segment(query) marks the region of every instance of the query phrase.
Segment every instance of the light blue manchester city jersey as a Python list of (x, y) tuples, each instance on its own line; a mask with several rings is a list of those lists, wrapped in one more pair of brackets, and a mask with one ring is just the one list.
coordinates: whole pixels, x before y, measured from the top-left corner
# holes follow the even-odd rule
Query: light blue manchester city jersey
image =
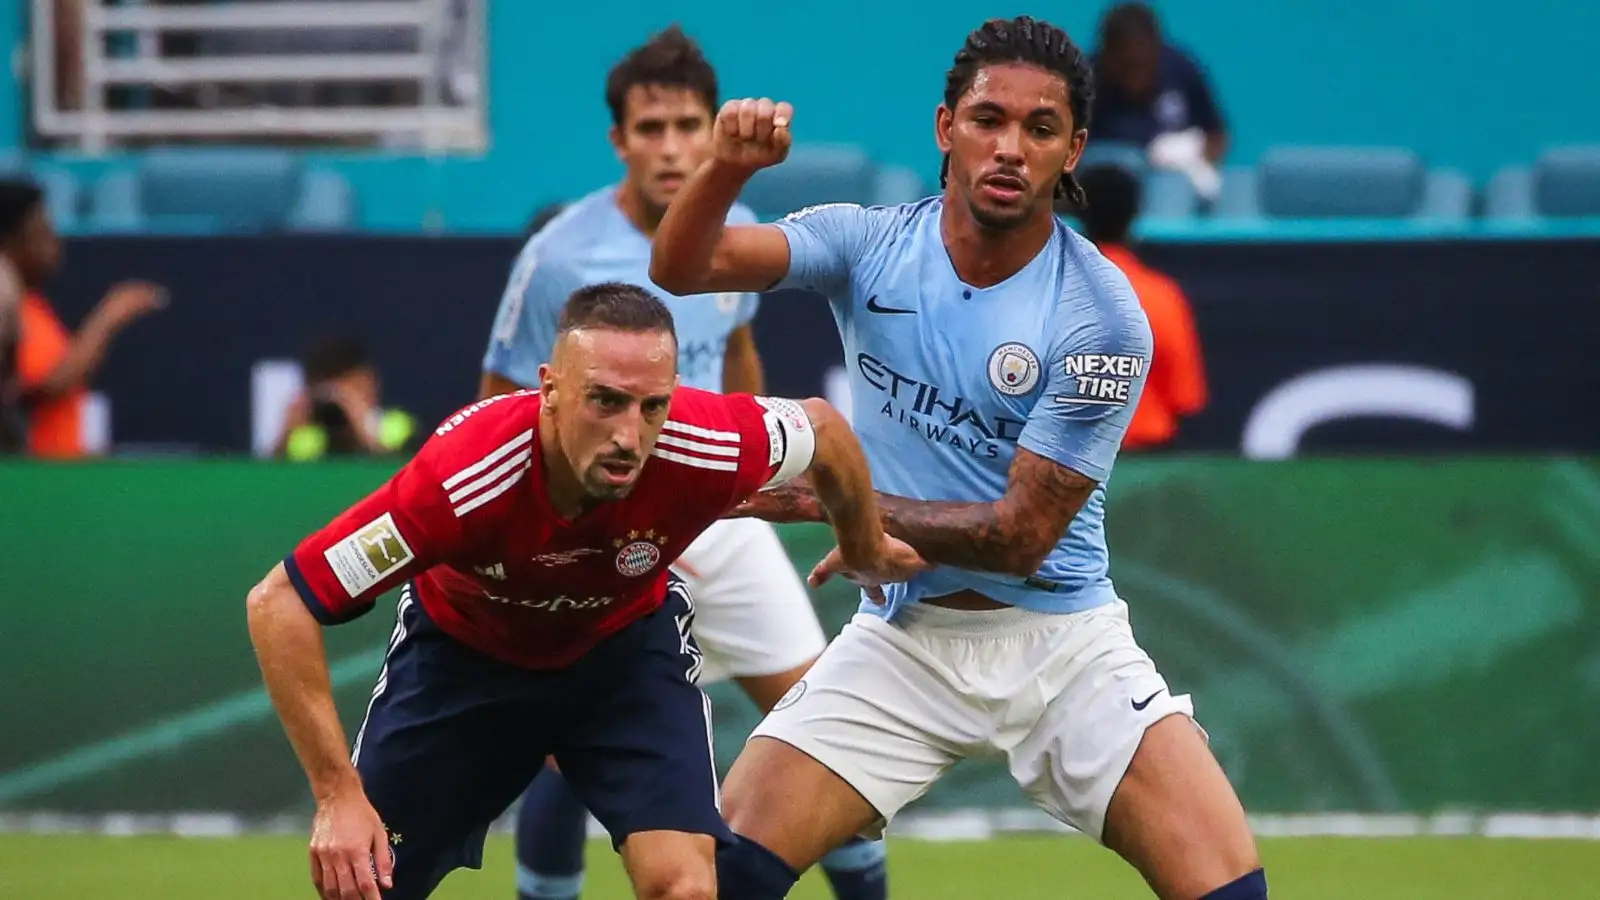
[[(528, 388), (538, 385), (538, 367), (550, 358), (559, 314), (569, 296), (580, 287), (613, 280), (646, 287), (664, 301), (673, 315), (679, 346), (679, 375), (685, 385), (721, 393), (726, 342), (732, 331), (754, 319), (759, 304), (757, 293), (727, 293), (707, 296), (677, 297), (656, 287), (648, 278), (652, 243), (618, 208), (614, 186), (594, 192), (567, 207), (529, 240), (514, 263), (498, 312), (482, 367)], [(729, 224), (746, 224), (756, 220), (744, 207), (736, 207), (728, 217)]]
[(939, 566), (889, 590), (885, 608), (863, 601), (862, 610), (890, 616), (905, 604), (970, 588), (1002, 602), (1043, 612), (1075, 612), (1114, 600), (1103, 524), (1104, 492), (1123, 435), (1143, 387), (1153, 344), (1147, 320), (1125, 276), (1087, 241), (1060, 222), (1043, 251), (1010, 279), (986, 289), (963, 284), (954, 269), (939, 233), (942, 200), (934, 198), (910, 205), (866, 208), (851, 204), (829, 204), (796, 212), (777, 223), (790, 242), (790, 270), (780, 287), (811, 288), (827, 296), (840, 331), (851, 388), (852, 417), (881, 492), (921, 500), (993, 502), (1005, 493), (1010, 463), (1019, 446), (1101, 482), (1037, 573), (1029, 579)]

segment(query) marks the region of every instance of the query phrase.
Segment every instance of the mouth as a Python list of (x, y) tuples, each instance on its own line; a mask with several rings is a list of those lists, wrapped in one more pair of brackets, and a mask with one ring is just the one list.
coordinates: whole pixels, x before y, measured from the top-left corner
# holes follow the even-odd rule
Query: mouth
[(980, 187), (983, 193), (998, 204), (1010, 205), (1018, 202), (1028, 189), (1027, 182), (1016, 176), (1004, 174), (995, 174), (983, 178), (980, 182)]
[(606, 483), (614, 485), (623, 485), (631, 481), (637, 472), (637, 467), (632, 461), (606, 460), (600, 460), (597, 466)]
[(667, 172), (656, 175), (656, 182), (661, 188), (669, 190), (675, 190), (682, 186), (686, 178), (682, 173), (676, 172)]

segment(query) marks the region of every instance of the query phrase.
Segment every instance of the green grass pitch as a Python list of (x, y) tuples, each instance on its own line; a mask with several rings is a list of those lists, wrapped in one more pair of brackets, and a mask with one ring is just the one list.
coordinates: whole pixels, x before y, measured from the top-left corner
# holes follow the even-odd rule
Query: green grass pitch
[[(1462, 837), (1379, 839), (1331, 838), (1268, 839), (1261, 843), (1274, 897), (1292, 900), (1556, 900), (1593, 895), (1600, 882), (1600, 843), (1553, 840), (1492, 840)], [(281, 836), (214, 838), (48, 836), (0, 834), (0, 897), (55, 900), (107, 897), (158, 898), (165, 900), (270, 900), (312, 897), (303, 838)], [(1026, 900), (1116, 900), (1151, 897), (1133, 871), (1110, 853), (1080, 838), (1029, 836), (973, 842), (929, 842), (905, 839), (891, 842), (891, 895), (904, 900), (968, 900), (985, 897)], [(457, 871), (434, 896), (443, 900), (512, 899), (512, 851), (507, 837), (491, 838), (484, 871)], [(591, 875), (586, 900), (622, 900), (631, 896), (616, 858), (603, 843), (590, 847)], [(791, 895), (798, 900), (822, 900), (830, 896), (822, 879), (813, 872)]]

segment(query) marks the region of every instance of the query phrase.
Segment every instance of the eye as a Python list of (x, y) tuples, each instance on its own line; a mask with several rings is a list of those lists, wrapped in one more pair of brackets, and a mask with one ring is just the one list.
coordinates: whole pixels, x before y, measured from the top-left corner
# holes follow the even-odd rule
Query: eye
[(1032, 129), (1034, 135), (1041, 139), (1047, 139), (1055, 135), (1055, 130), (1049, 126), (1039, 125)]
[(653, 419), (665, 415), (669, 405), (669, 400), (664, 398), (657, 398), (655, 399), (647, 400), (642, 406), (645, 417)]

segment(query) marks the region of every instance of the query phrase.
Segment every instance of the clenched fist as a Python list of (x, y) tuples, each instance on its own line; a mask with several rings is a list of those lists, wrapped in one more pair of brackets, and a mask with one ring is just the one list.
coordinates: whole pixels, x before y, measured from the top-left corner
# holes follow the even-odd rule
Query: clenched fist
[(719, 163), (745, 169), (751, 172), (778, 164), (784, 160), (792, 143), (792, 137), (789, 128), (794, 108), (788, 103), (762, 98), (731, 100), (723, 105), (715, 121), (713, 134), (715, 158)]

